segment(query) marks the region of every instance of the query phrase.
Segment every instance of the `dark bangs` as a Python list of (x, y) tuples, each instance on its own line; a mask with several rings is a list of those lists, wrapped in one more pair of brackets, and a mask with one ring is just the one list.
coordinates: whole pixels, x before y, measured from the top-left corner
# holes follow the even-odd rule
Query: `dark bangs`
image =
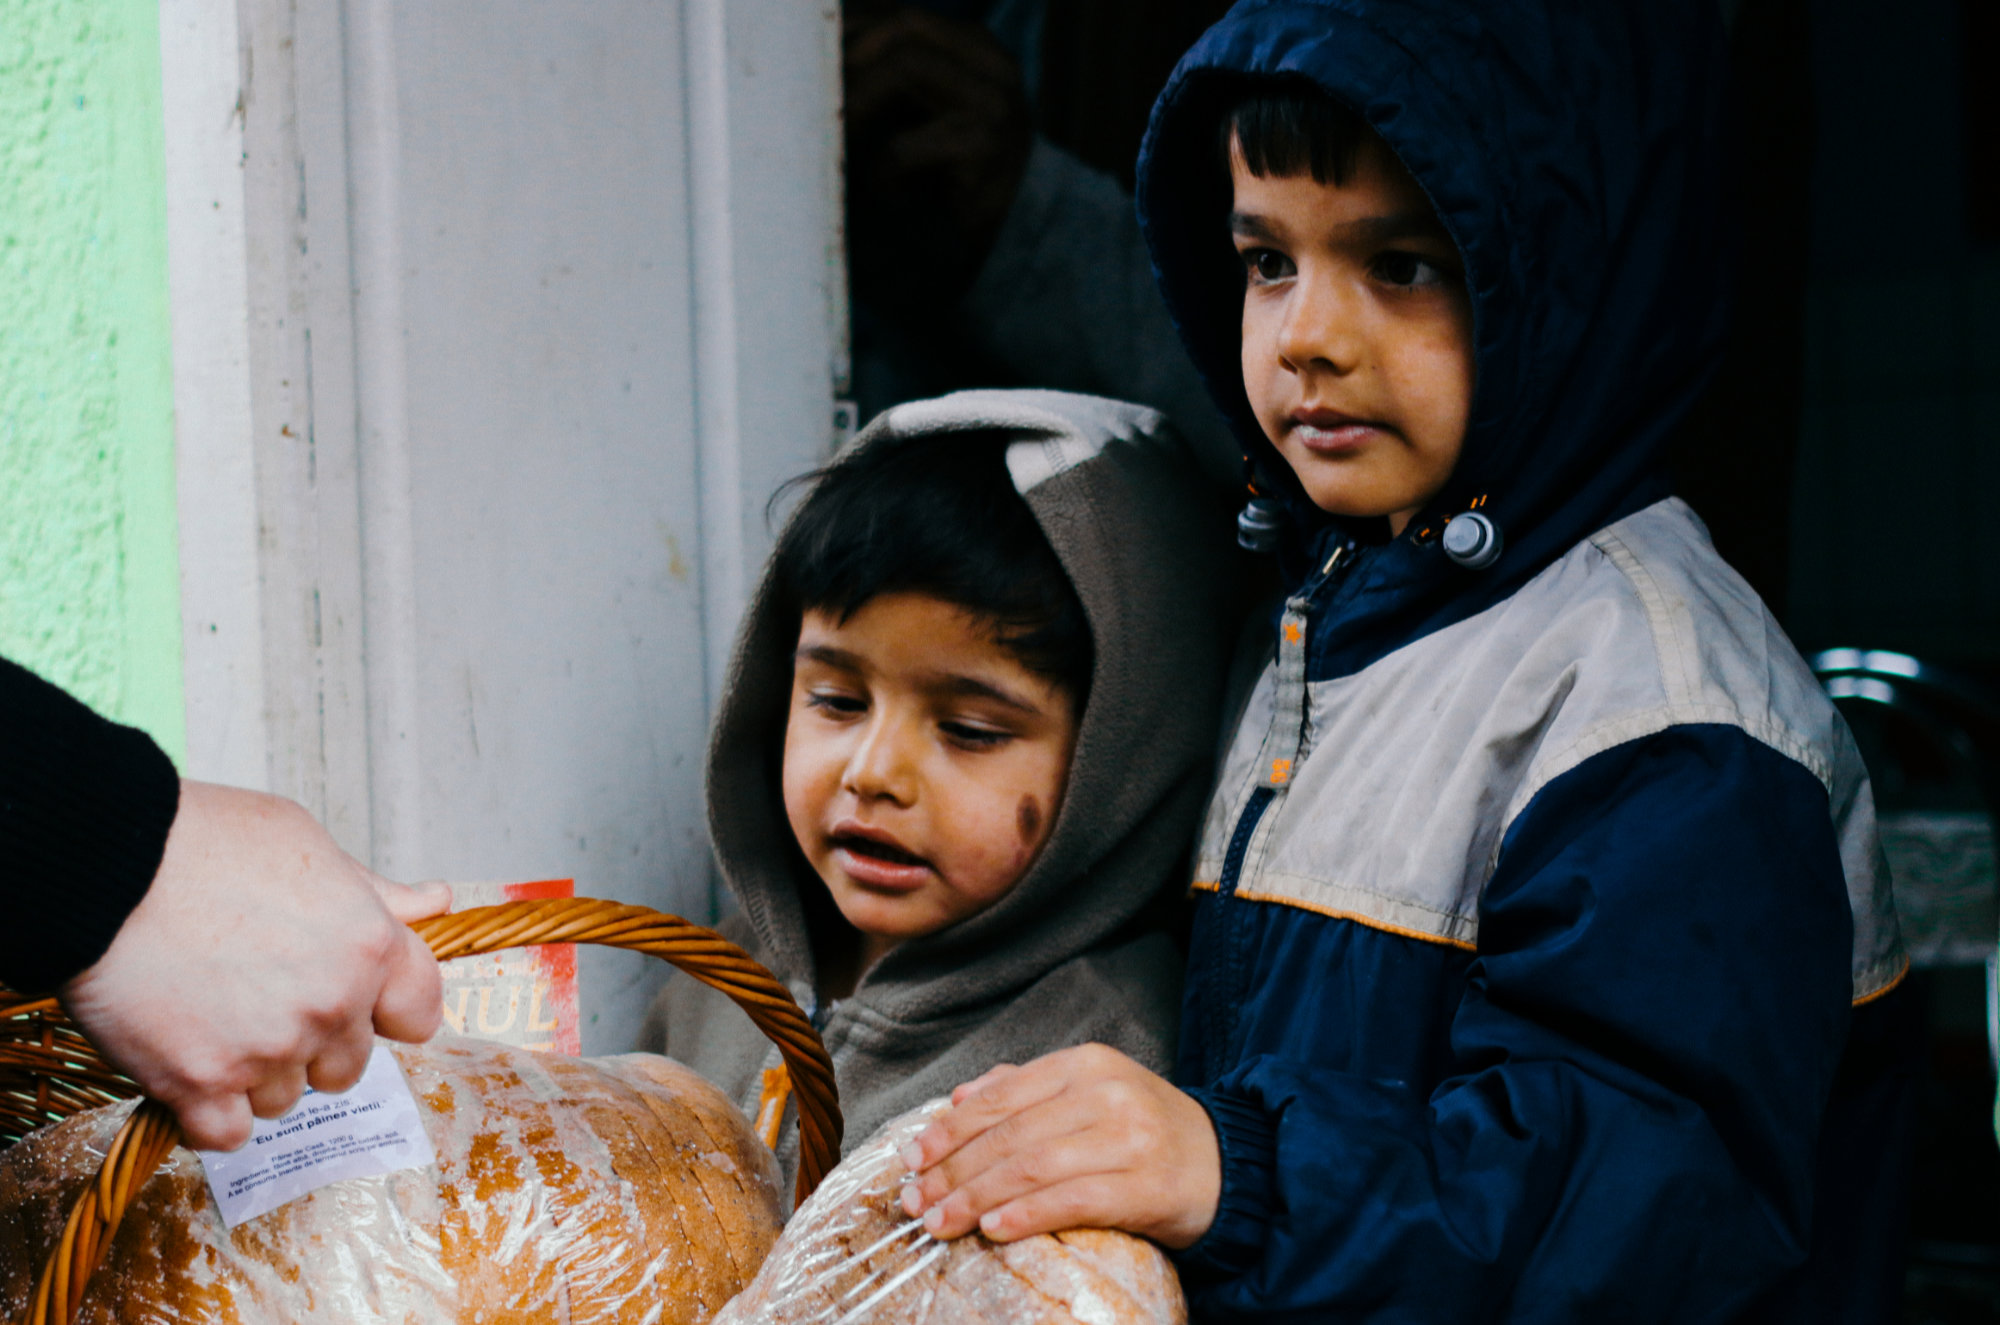
[(1225, 177), (1230, 167), (1232, 141), (1240, 144), (1247, 168), (1257, 178), (1308, 175), (1321, 185), (1344, 185), (1354, 170), (1361, 144), (1372, 132), (1359, 114), (1303, 76), (1256, 80), (1221, 118), (1218, 147)]
[(949, 435), (858, 453), (800, 480), (813, 486), (787, 526), (774, 554), (778, 579), (796, 611), (821, 610), (844, 621), (879, 595), (903, 592), (937, 597), (993, 624), (997, 642), (1030, 670), (1065, 688), (1081, 707), (1089, 688), (1094, 652), (1089, 625), (1073, 585), (1007, 469), (1003, 436)]

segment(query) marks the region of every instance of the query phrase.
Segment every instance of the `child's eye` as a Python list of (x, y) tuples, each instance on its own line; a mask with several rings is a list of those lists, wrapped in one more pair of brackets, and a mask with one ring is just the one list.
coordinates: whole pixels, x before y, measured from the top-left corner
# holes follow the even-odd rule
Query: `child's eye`
[(1001, 730), (958, 721), (945, 721), (940, 723), (940, 730), (955, 744), (968, 749), (981, 750), (994, 748), (1012, 739), (1012, 733)]
[(1239, 255), (1244, 265), (1248, 282), (1252, 284), (1266, 284), (1286, 279), (1295, 274), (1295, 269), (1290, 259), (1278, 251), (1267, 248), (1252, 248), (1239, 251)]
[(866, 701), (855, 696), (838, 692), (818, 691), (808, 691), (805, 701), (807, 707), (840, 716), (850, 716), (865, 712), (867, 707)]
[(1398, 250), (1392, 250), (1377, 255), (1371, 263), (1372, 274), (1384, 283), (1397, 286), (1419, 288), (1440, 285), (1451, 279), (1452, 275), (1445, 267), (1414, 253)]

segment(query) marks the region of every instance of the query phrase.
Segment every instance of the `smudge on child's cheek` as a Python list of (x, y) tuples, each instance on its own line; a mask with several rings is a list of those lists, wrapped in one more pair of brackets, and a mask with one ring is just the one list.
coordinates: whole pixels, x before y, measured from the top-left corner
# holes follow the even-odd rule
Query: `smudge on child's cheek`
[(1033, 845), (1042, 824), (1042, 810), (1032, 795), (1023, 795), (1017, 811), (1017, 824), (1023, 845)]

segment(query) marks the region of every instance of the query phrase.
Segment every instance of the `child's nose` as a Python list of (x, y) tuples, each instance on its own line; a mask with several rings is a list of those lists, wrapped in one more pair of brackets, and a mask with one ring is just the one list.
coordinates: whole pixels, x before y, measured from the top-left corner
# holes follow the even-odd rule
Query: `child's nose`
[(911, 736), (907, 723), (898, 722), (892, 715), (884, 715), (869, 723), (848, 762), (844, 781), (847, 790), (865, 799), (887, 799), (901, 805), (913, 804), (916, 791), (915, 761), (912, 757)]
[(1360, 310), (1355, 295), (1343, 281), (1326, 277), (1301, 277), (1295, 285), (1292, 299), (1288, 299), (1276, 347), (1287, 368), (1303, 374), (1321, 367), (1343, 375), (1354, 370), (1360, 360), (1362, 341), (1358, 319)]

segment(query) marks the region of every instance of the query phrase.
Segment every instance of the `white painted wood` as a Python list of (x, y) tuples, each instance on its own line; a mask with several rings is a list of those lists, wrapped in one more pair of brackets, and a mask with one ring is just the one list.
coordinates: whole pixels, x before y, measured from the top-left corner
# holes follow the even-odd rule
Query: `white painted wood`
[(417, 624), (414, 510), (411, 484), (407, 325), (403, 305), (404, 279), (402, 193), (404, 174), (397, 75), (395, 5), (389, 0), (354, 0), (346, 6), (345, 83), (327, 88), (345, 114), (350, 232), (350, 281), (354, 353), (353, 422), (359, 469), (363, 531), (362, 568), (366, 629), (369, 797), (374, 866), (393, 877), (469, 877), (448, 859), (429, 864), (425, 857), (420, 652), (424, 644)]
[[(346, 327), (346, 217), (337, 16), (318, 6), (303, 10), (304, 42), (290, 6), (217, 0), (162, 0), (161, 17), (187, 719), (188, 775), (274, 790), (301, 800), (350, 849), (365, 856), (372, 850), (361, 645), (358, 513), (351, 415), (351, 332)], [(332, 54), (333, 120), (300, 116), (298, 50)], [(334, 388), (315, 398), (315, 377)]]
[(839, 8), (824, 0), (687, 0), (688, 76), (698, 411), (703, 509), (705, 615), (711, 697), (724, 674), (736, 622), (772, 542), (765, 506), (780, 484), (825, 462), (836, 430), (832, 401), (847, 392), (848, 361), (839, 110)]
[(256, 462), (266, 711), (271, 735), (267, 756), (271, 788), (301, 800), (349, 850), (367, 857), (373, 845), (364, 665), (356, 443), (344, 404), (352, 396), (351, 373), (342, 372), (346, 299), (347, 190), (338, 107), (322, 104), (340, 85), (338, 57), (326, 48), (339, 34), (323, 8), (259, 1), (238, 6), (243, 124), (246, 288), (253, 440)]
[[(686, 911), (708, 904), (699, 772), (704, 729), (701, 566), (681, 18), (672, 5), (612, 0), (582, 8), (513, 0), (441, 0), (427, 5), (356, 5), (353, 34), (372, 44), (369, 73), (350, 44), (350, 109), (395, 117), (373, 153), (352, 155), (369, 625), (378, 859), (400, 874), (487, 878), (573, 875), (584, 892)], [(628, 1044), (659, 973), (641, 958), (585, 956), (586, 1047), (602, 1050)], [(407, 558), (376, 557), (379, 529), (391, 547), (408, 532)], [(394, 623), (386, 659), (375, 644), (378, 613)], [(359, 92), (388, 76), (394, 92), (365, 103)]]
[(280, 47), (267, 53), (274, 63), (290, 55), (299, 160), (290, 175), (295, 187), (278, 195), (296, 207), (301, 222), (291, 264), (290, 308), (303, 316), (296, 322), (304, 380), (308, 447), (300, 464), (287, 469), (287, 488), (311, 494), (299, 518), (309, 520), (312, 538), (291, 565), (299, 583), (288, 591), (312, 607), (313, 650), (296, 664), (311, 669), (306, 695), (312, 706), (293, 709), (295, 723), (315, 725), (300, 742), (319, 770), (324, 820), (337, 838), (374, 857), (381, 831), (375, 820), (378, 797), (368, 689), (376, 624), (366, 607), (364, 589), (370, 543), (363, 528), (363, 434), (358, 422), (358, 335), (353, 255), (348, 80), (343, 11), (331, 2), (290, 6), (291, 31), (272, 26)]
[[(835, 419), (835, 401), (848, 393), (849, 361), (841, 163), (839, 7), (829, 0), (685, 0), (696, 419), (699, 464), (706, 695), (711, 711), (723, 684), (738, 622), (772, 542), (771, 500), (781, 484), (824, 463), (843, 433)], [(715, 916), (729, 901), (712, 870), (706, 911)]]
[(255, 464), (251, 424), (238, 33), (234, 0), (163, 0), (160, 11), (167, 215), (181, 568), (188, 776), (260, 788), (267, 785), (270, 737), (265, 708)]
[[(770, 544), (763, 508), (777, 483), (824, 460), (845, 362), (837, 151), (837, 13), (821, 0), (601, 0), (584, 7), (530, 0), (162, 1), (191, 16), (184, 48), (206, 41), (204, 84), (187, 65), (169, 130), (177, 197), (176, 332), (187, 399), (225, 422), (183, 451), (182, 525), (203, 531), (187, 564), (186, 612), (224, 619), (190, 680), (190, 741), (216, 769), (298, 796), (348, 845), (394, 877), (576, 877), (580, 890), (706, 917), (714, 905), (699, 783), (708, 714), (744, 595)], [(587, 1052), (626, 1048), (662, 971), (639, 958), (602, 953), (583, 962)], [(233, 149), (198, 137), (195, 112), (239, 89), (234, 242), (187, 202)]]
[(745, 539), (741, 411), (744, 383), (739, 366), (740, 331), (737, 320), (734, 172), (730, 149), (731, 101), (728, 17), (724, 0), (687, 0), (686, 10), (690, 209), (696, 415), (700, 483), (706, 694), (712, 709), (726, 672), (732, 628), (745, 603), (749, 549)]
[(839, 12), (837, 0), (727, 0), (731, 157), (738, 163), (731, 180), (735, 294), (740, 363), (741, 488), (747, 580), (754, 581), (772, 542), (764, 507), (779, 484), (825, 462), (836, 427), (832, 404), (848, 390), (847, 297), (842, 211)]

